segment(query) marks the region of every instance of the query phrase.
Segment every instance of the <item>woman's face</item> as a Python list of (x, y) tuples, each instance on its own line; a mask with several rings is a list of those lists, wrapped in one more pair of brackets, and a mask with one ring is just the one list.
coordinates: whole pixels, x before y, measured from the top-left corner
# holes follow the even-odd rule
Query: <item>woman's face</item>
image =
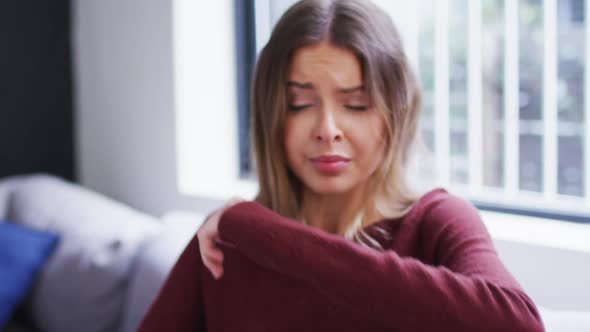
[(349, 192), (354, 189), (361, 189), (383, 159), (385, 142), (384, 136), (385, 124), (364, 89), (361, 66), (353, 52), (324, 43), (299, 49), (295, 52), (289, 70), (287, 89), (288, 101), (284, 142), (289, 167), (308, 189), (318, 194), (336, 194)]

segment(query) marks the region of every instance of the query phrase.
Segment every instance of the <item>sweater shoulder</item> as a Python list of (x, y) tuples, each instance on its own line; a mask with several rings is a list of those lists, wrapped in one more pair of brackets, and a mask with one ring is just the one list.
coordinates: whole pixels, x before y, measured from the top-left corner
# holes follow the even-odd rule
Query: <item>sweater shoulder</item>
[(416, 203), (413, 215), (409, 215), (405, 222), (408, 229), (404, 233), (412, 235), (413, 241), (421, 248), (415, 253), (427, 261), (434, 264), (442, 263), (446, 261), (445, 257), (450, 256), (459, 249), (466, 250), (470, 248), (481, 251), (493, 251), (492, 239), (477, 209), (470, 201), (450, 193), (444, 189), (438, 188), (421, 197)]
[(450, 193), (445, 188), (436, 188), (422, 195), (414, 204), (409, 212), (404, 218), (404, 222), (409, 226), (419, 226), (422, 228), (426, 227), (428, 229), (433, 227), (437, 228), (452, 223), (459, 223), (459, 225), (475, 221), (481, 221), (478, 210), (472, 203), (465, 199)]

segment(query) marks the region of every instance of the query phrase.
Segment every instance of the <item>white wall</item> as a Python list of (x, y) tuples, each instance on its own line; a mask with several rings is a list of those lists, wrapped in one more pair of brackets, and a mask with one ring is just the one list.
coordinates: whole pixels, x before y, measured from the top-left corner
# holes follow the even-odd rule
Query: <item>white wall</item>
[(160, 215), (169, 210), (178, 208), (201, 211), (208, 210), (221, 203), (206, 199), (180, 195), (176, 187), (175, 107), (173, 88), (172, 0), (103, 0), (99, 1), (73, 1), (73, 38), (75, 61), (75, 78), (78, 176), (82, 184), (151, 214)]
[(494, 239), (495, 245), (502, 261), (520, 283), (525, 290), (537, 304), (553, 309), (581, 310), (590, 311), (590, 253), (575, 251), (512, 241)]
[[(79, 177), (82, 184), (151, 214), (160, 215), (170, 210), (191, 210), (203, 213), (222, 203), (211, 199), (183, 196), (178, 193), (176, 159), (172, 27), (172, 0), (117, 0), (83, 1), (74, 1), (73, 14), (77, 124), (77, 157)], [(503, 260), (537, 303), (553, 308), (590, 310), (590, 254), (510, 241), (496, 240), (497, 247)]]

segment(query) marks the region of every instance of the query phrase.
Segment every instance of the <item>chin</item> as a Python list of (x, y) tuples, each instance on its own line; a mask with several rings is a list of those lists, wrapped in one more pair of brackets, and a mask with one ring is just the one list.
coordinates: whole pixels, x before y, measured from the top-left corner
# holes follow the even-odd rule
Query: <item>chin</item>
[(307, 187), (317, 194), (339, 194), (344, 193), (349, 191), (354, 187), (345, 179), (340, 179), (336, 177), (331, 178), (319, 178), (321, 179), (314, 178), (310, 183), (306, 183)]

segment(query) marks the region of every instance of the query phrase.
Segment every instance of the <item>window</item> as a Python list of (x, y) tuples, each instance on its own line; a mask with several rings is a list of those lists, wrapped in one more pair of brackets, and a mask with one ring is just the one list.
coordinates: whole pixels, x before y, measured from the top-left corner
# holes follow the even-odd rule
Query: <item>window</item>
[(241, 23), (247, 23), (235, 19), (238, 9), (231, 0), (208, 1), (205, 11), (201, 2), (190, 0), (173, 0), (173, 23), (174, 97), (175, 102), (177, 185), (180, 194), (224, 201), (235, 195), (249, 199), (254, 197), (258, 187), (251, 181), (241, 179), (240, 166), (244, 165), (240, 158), (238, 142), (242, 142), (240, 126), (244, 124), (244, 117), (238, 117), (237, 107), (243, 104), (243, 93), (235, 95), (237, 90), (243, 88), (242, 59), (236, 55), (236, 41), (240, 35)]
[[(390, 13), (403, 37), (406, 51), (422, 83), (423, 99), (422, 136), (435, 157), (440, 184), (475, 202), (480, 208), (587, 222), (590, 218), (590, 147), (589, 126), (590, 104), (586, 99), (590, 94), (589, 73), (586, 59), (590, 54), (588, 27), (585, 22), (589, 10), (584, 0), (443, 0), (395, 1), (382, 0), (374, 2)], [(293, 0), (256, 0), (253, 4), (255, 44), (256, 54), (266, 42), (273, 25)], [(242, 174), (251, 173), (248, 162), (242, 162)], [(248, 141), (241, 139), (242, 149), (247, 149)], [(242, 114), (241, 119), (249, 119)]]

